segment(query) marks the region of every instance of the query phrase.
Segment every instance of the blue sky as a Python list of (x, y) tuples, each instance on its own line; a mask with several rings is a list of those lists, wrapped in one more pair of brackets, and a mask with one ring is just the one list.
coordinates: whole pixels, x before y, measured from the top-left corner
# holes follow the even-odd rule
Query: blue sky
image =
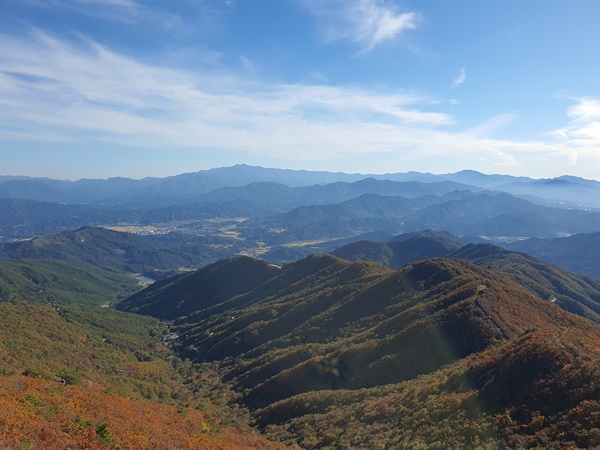
[(0, 1), (0, 132), (0, 173), (68, 179), (88, 178), (165, 176), (240, 163), (269, 167), (371, 173), (415, 171), (445, 173), (466, 169), (541, 178), (568, 174), (600, 180), (600, 1), (322, 1), (300, 0), (261, 1), (21, 0)]

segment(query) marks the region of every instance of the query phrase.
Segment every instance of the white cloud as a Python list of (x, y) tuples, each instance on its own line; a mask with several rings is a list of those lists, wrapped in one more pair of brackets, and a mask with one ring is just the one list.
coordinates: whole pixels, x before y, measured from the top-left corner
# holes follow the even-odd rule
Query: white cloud
[(458, 170), (468, 165), (482, 171), (486, 165), (513, 168), (541, 160), (563, 168), (565, 160), (576, 161), (575, 155), (597, 155), (599, 130), (598, 99), (588, 98), (574, 99), (575, 104), (567, 110), (568, 122), (565, 127), (555, 131), (553, 139), (524, 142), (489, 138), (489, 133), (515, 119), (512, 114), (499, 115), (465, 131), (451, 132), (449, 125), (456, 126), (456, 120), (446, 113), (431, 110), (444, 104), (421, 96), (403, 92), (390, 92), (353, 86), (332, 86), (321, 84), (279, 84), (221, 71), (190, 72), (154, 65), (115, 52), (92, 41), (68, 43), (38, 31), (27, 40), (2, 35), (1, 102), (3, 116), (1, 134), (3, 140), (42, 140), (79, 142), (83, 150), (86, 143), (94, 142), (164, 149), (187, 149), (198, 153), (240, 152), (290, 163), (302, 160), (305, 164), (328, 163), (332, 169), (364, 171), (364, 160), (378, 159), (382, 171), (401, 170), (409, 164), (445, 164), (443, 171)]
[(576, 103), (567, 109), (567, 116), (570, 120), (565, 126), (559, 129), (555, 130), (551, 133), (561, 144), (569, 158), (568, 165), (576, 165), (580, 156), (600, 156), (600, 100), (596, 98), (588, 97), (582, 98), (570, 98)]
[(451, 88), (455, 88), (459, 86), (465, 82), (467, 77), (466, 76), (466, 68), (462, 67), (460, 70), (459, 74), (455, 77), (452, 83)]
[[(341, 115), (348, 121), (372, 120), (372, 116), (380, 116), (379, 121), (436, 125), (451, 123), (451, 119), (443, 113), (421, 111), (415, 106), (424, 99), (404, 94), (384, 94), (356, 88), (343, 88), (319, 85), (285, 84), (276, 85), (252, 81), (230, 74), (190, 73), (146, 64), (116, 53), (88, 40), (82, 45), (67, 44), (39, 31), (30, 42), (4, 36), (3, 41), (3, 60), (4, 94), (2, 100), (8, 118), (6, 123), (18, 122), (23, 126), (28, 123), (67, 128), (81, 128), (102, 133), (136, 134), (146, 124), (151, 135), (170, 127), (185, 126), (186, 122), (212, 126), (214, 130), (267, 120), (311, 121), (311, 115), (318, 115), (320, 120)], [(183, 136), (174, 138), (173, 145), (188, 140)], [(95, 115), (102, 120), (92, 120)]]
[(326, 41), (341, 40), (348, 40), (355, 43), (361, 47), (359, 54), (366, 53), (381, 43), (395, 39), (405, 31), (416, 28), (421, 16), (414, 12), (400, 12), (395, 5), (384, 2), (372, 0), (359, 0), (343, 2), (310, 1), (303, 2), (317, 19)]

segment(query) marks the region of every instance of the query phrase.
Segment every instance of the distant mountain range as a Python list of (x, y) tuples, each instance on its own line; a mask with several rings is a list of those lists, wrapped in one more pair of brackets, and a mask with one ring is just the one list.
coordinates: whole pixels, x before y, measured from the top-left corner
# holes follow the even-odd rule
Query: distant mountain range
[(7, 177), (0, 178), (0, 241), (47, 235), (84, 226), (155, 226), (163, 230), (206, 235), (206, 227), (216, 229), (215, 221), (237, 220), (229, 231), (245, 242), (240, 250), (255, 254), (283, 245), (337, 240), (374, 232), (394, 235), (426, 229), (446, 231), (458, 236), (486, 237), (496, 242), (506, 237), (514, 239), (533, 237), (551, 238), (579, 233), (596, 233), (600, 225), (600, 183), (573, 177), (564, 177), (552, 180), (535, 180), (467, 171), (444, 175), (408, 173), (372, 176), (322, 172), (290, 171), (241, 165), (160, 179), (128, 180), (124, 179), (64, 181)]
[[(353, 240), (346, 244), (324, 251), (352, 261), (365, 260), (375, 261), (392, 268), (397, 268), (411, 261), (433, 257), (447, 257), (467, 243), (489, 243), (489, 241), (481, 238), (473, 239), (470, 235), (462, 239), (445, 232), (426, 230), (416, 232), (401, 234), (395, 237), (385, 236)], [(577, 234), (568, 237), (548, 239), (538, 238), (533, 238), (511, 242), (498, 242), (495, 244), (505, 249), (531, 255), (549, 263), (579, 274), (600, 279), (600, 255), (598, 251), (600, 247), (600, 232), (595, 233)]]
[(600, 213), (587, 211), (545, 207), (506, 194), (476, 193), (460, 191), (440, 196), (427, 196), (409, 199), (405, 198), (367, 194), (341, 203), (330, 205), (303, 206), (288, 212), (270, 216), (257, 223), (267, 228), (284, 229), (284, 231), (260, 237), (282, 242), (339, 238), (367, 232), (380, 231), (395, 234), (430, 229), (446, 231), (458, 236), (470, 235), (526, 237), (553, 237), (559, 235), (596, 231), (600, 218)]
[[(570, 204), (600, 207), (598, 192), (600, 184), (595, 181), (568, 176), (551, 179), (535, 179), (502, 175), (485, 175), (474, 171), (466, 170), (452, 174), (437, 175), (413, 172), (377, 175), (336, 173), (312, 171), (273, 169), (243, 165), (213, 169), (163, 178), (147, 178), (135, 180), (125, 178), (97, 179), (82, 179), (74, 182), (39, 178), (0, 176), (0, 197), (28, 199), (46, 202), (77, 203), (102, 202), (106, 204), (142, 202), (152, 198), (156, 201), (179, 198), (178, 203), (220, 188), (242, 186), (257, 182), (281, 183), (289, 187), (310, 186), (342, 182), (351, 183), (369, 178), (388, 181), (426, 184), (435, 183), (454, 183), (479, 189), (488, 189), (538, 197), (542, 199), (566, 202)], [(386, 195), (406, 195), (406, 193), (391, 193)], [(227, 195), (223, 191), (219, 195)]]

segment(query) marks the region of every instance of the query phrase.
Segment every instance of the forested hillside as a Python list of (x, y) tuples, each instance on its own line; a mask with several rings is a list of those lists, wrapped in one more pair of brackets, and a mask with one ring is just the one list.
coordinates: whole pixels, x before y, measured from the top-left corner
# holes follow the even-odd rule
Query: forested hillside
[(490, 244), (468, 244), (463, 246), (457, 239), (445, 233), (427, 231), (402, 235), (384, 242), (361, 241), (345, 245), (331, 252), (334, 255), (353, 261), (375, 261), (393, 269), (413, 261), (434, 257), (449, 257), (467, 260), (484, 267), (492, 268), (516, 282), (530, 292), (542, 299), (553, 303), (566, 310), (600, 323), (600, 281), (573, 273), (525, 254), (507, 250)]
[[(177, 278), (160, 282), (123, 303), (123, 308), (167, 318), (176, 315), (175, 304), (183, 315), (174, 321), (180, 334), (177, 350), (196, 361), (213, 361), (224, 378), (239, 392), (269, 436), (290, 440), (307, 449), (332, 445), (340, 449), (366, 445), (401, 446), (421, 444), (437, 448), (486, 446), (492, 448), (544, 445), (584, 447), (599, 444), (597, 435), (589, 431), (598, 427), (600, 417), (585, 415), (596, 407), (600, 387), (597, 383), (600, 327), (592, 322), (566, 312), (549, 302), (543, 301), (499, 273), (459, 259), (432, 259), (414, 263), (395, 272), (375, 263), (351, 263), (328, 255), (311, 257), (279, 268), (247, 258), (229, 260)], [(229, 283), (216, 292), (207, 275), (228, 277)], [(574, 420), (586, 433), (572, 429), (567, 420)], [(550, 390), (554, 397), (571, 401), (549, 401)], [(252, 273), (263, 274), (251, 281)]]
[(218, 242), (218, 238), (208, 239), (209, 244), (202, 243), (202, 239), (196, 239), (192, 236), (143, 236), (102, 228), (86, 226), (76, 230), (63, 232), (57, 235), (9, 243), (0, 244), (0, 258), (21, 259), (26, 258), (52, 260), (137, 274), (144, 274), (154, 279), (177, 273), (180, 268), (198, 267), (231, 255), (225, 250), (218, 248), (212, 242)]
[(113, 305), (143, 288), (139, 282), (131, 276), (100, 268), (86, 267), (58, 261), (18, 259), (20, 260), (0, 260), (0, 301), (27, 301), (46, 305), (54, 302), (87, 304), (92, 306)]
[(49, 261), (3, 261), (1, 274), (2, 294), (0, 303), (0, 448), (57, 450), (66, 448), (151, 450), (158, 449), (264, 449), (281, 447), (260, 437), (249, 427), (248, 414), (237, 406), (236, 395), (223, 383), (210, 365), (198, 365), (175, 357), (169, 347), (170, 333), (166, 324), (151, 318), (98, 307), (124, 293), (121, 289), (137, 290), (127, 283), (132, 279), (99, 269), (73, 267), (69, 264)]

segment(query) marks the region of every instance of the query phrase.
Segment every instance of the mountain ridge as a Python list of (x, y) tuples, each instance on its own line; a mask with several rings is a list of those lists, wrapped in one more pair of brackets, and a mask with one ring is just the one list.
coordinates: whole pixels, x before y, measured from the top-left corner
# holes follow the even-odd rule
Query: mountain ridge
[[(410, 172), (406, 173), (389, 173), (381, 175), (369, 174), (347, 174), (339, 172), (331, 172), (266, 168), (258, 166), (237, 165), (230, 167), (218, 168), (160, 178), (144, 178), (139, 180), (117, 177), (106, 179), (83, 179), (75, 181), (54, 180), (46, 178), (33, 178), (14, 176), (5, 176), (0, 179), (0, 197), (23, 198), (45, 201), (87, 203), (113, 197), (129, 199), (143, 195), (147, 196), (164, 195), (186, 195), (191, 192), (202, 194), (214, 189), (227, 186), (240, 186), (259, 181), (284, 182), (292, 187), (296, 187), (341, 182), (354, 182), (367, 178), (405, 182), (457, 182), (481, 188), (495, 188), (512, 183), (522, 183), (535, 189), (537, 194), (547, 199), (569, 200), (572, 198), (560, 190), (556, 192), (543, 189), (544, 179), (536, 180), (525, 177), (517, 177), (506, 175), (487, 175), (474, 171), (461, 171), (454, 174), (435, 175), (427, 173)], [(598, 198), (593, 195), (600, 185), (592, 180), (586, 180), (570, 176), (565, 176), (553, 179), (567, 183), (564, 186), (571, 195), (576, 187), (591, 188), (583, 197), (598, 207)]]
[[(594, 380), (599, 368), (592, 362), (600, 356), (600, 326), (538, 298), (498, 272), (458, 258), (434, 258), (416, 262), (395, 271), (370, 262), (351, 263), (329, 255), (315, 255), (277, 269), (266, 279), (249, 286), (246, 293), (231, 292), (206, 307), (174, 321), (181, 339), (175, 348), (184, 356), (217, 364), (224, 380), (237, 389), (269, 437), (296, 442), (306, 449), (343, 443), (345, 449), (369, 443), (345, 425), (371, 430), (368, 441), (396, 445), (400, 436), (412, 443), (416, 435), (428, 442), (452, 428), (490, 420), (492, 434), (482, 431), (453, 433), (446, 443), (474, 449), (478, 443), (497, 444), (502, 448), (546, 436), (547, 442), (566, 442), (565, 418), (594, 401), (600, 387)], [(174, 295), (180, 280), (174, 279), (169, 289), (154, 299), (166, 305), (178, 303), (184, 292)], [(436, 414), (436, 419), (422, 424), (424, 435), (412, 428), (419, 413)], [(560, 381), (564, 377), (575, 377), (588, 387), (582, 391)], [(597, 441), (583, 434), (569, 433), (577, 446)], [(533, 414), (542, 414), (546, 418), (542, 426), (527, 428)], [(541, 386), (552, 386), (552, 395), (569, 396), (569, 401), (552, 400)], [(203, 297), (204, 282), (187, 286), (199, 296)], [(139, 303), (152, 301), (151, 291), (135, 296)], [(238, 277), (248, 277), (248, 271), (238, 271), (229, 282), (236, 286)], [(398, 414), (405, 419), (405, 426), (395, 421)], [(513, 422), (501, 422), (507, 413)], [(393, 404), (409, 407), (401, 410)]]

